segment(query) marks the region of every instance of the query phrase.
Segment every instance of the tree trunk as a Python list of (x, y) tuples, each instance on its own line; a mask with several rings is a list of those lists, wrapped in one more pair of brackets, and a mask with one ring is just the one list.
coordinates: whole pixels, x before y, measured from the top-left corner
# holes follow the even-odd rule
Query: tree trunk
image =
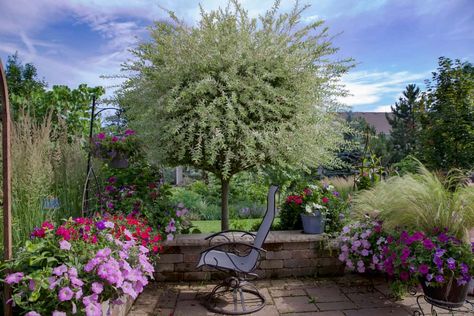
[(225, 180), (222, 176), (221, 179), (221, 230), (228, 230), (229, 228), (229, 212), (228, 205), (230, 186), (230, 178), (226, 179)]

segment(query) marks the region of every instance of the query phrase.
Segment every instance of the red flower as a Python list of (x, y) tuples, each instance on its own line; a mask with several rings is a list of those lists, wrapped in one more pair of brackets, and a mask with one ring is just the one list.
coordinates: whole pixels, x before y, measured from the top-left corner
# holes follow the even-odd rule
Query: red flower
[(325, 197), (323, 197), (322, 200), (323, 203), (328, 203), (329, 202), (329, 198)]

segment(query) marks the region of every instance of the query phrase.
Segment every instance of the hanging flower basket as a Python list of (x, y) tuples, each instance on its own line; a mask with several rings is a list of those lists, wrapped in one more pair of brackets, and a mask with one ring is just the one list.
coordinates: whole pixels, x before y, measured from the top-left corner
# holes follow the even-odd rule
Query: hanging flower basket
[(452, 277), (449, 281), (445, 283), (441, 286), (428, 286), (426, 281), (421, 280), (421, 284), (427, 301), (431, 304), (443, 308), (450, 308), (448, 309), (458, 308), (464, 305), (468, 292), (469, 286), (469, 282), (459, 285), (455, 278)]
[(135, 136), (135, 131), (131, 130), (127, 130), (123, 136), (119, 135), (110, 135), (103, 133), (98, 134), (93, 137), (91, 147), (91, 152), (94, 156), (107, 162), (110, 167), (115, 168), (127, 168), (129, 165), (129, 159), (139, 152), (139, 143)]

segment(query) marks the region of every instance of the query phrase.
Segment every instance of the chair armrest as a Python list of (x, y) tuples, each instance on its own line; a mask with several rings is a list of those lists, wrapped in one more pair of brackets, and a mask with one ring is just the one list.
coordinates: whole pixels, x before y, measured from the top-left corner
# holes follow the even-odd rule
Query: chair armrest
[(225, 246), (244, 246), (260, 252), (260, 253), (264, 253), (268, 252), (264, 249), (244, 242), (226, 242), (228, 243), (217, 244), (219, 245), (212, 246), (201, 252), (201, 254)]

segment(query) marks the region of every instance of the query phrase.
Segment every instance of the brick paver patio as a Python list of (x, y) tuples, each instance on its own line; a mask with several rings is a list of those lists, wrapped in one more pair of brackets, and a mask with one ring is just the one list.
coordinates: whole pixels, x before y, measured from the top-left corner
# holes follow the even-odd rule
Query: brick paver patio
[[(266, 298), (267, 302), (266, 307), (253, 315), (265, 316), (282, 315), (305, 316), (309, 315), (322, 316), (373, 316), (386, 315), (397, 316), (413, 315), (413, 309), (416, 305), (416, 298), (409, 296), (400, 301), (395, 301), (391, 298), (386, 282), (382, 279), (369, 279), (356, 275), (347, 275), (339, 278), (317, 279), (285, 279), (257, 281), (256, 284)], [(149, 285), (139, 297), (130, 311), (129, 316), (159, 316), (163, 315), (186, 316), (215, 315), (207, 310), (201, 303), (201, 297), (215, 286), (216, 282), (204, 283), (167, 283), (157, 282)], [(430, 315), (430, 309), (425, 302), (423, 306), (426, 315)], [(445, 311), (437, 309), (438, 315), (449, 314)]]

